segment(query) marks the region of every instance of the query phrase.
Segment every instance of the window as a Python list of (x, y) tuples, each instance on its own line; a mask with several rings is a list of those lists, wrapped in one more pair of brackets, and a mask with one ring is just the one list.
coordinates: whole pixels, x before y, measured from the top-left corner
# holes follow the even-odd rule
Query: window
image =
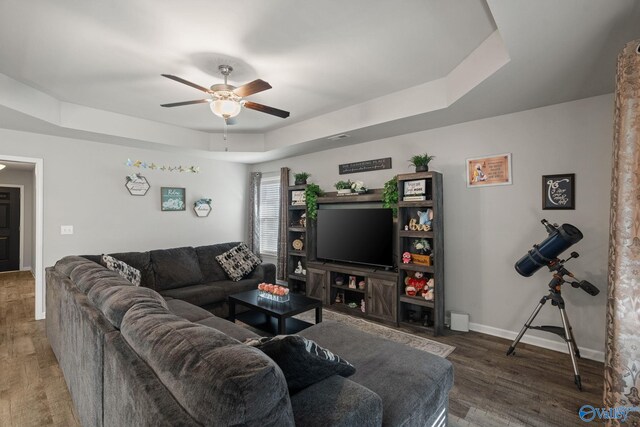
[(280, 194), (280, 180), (279, 175), (273, 176), (263, 176), (260, 185), (259, 219), (260, 221), (260, 250), (261, 254), (273, 256), (277, 256), (278, 236), (279, 208)]

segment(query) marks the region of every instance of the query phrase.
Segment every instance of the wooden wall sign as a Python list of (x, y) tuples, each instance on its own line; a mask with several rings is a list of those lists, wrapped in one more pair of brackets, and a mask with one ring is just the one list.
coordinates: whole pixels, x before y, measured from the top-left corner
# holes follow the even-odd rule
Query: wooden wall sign
[(376, 159), (357, 162), (344, 164), (339, 164), (339, 175), (354, 173), (371, 171), (387, 169), (391, 169), (392, 166), (391, 157)]

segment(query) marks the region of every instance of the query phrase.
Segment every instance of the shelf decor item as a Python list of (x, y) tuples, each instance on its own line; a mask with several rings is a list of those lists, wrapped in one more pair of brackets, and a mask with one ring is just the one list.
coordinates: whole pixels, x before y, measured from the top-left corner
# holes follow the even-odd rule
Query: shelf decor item
[(351, 184), (351, 189), (354, 193), (361, 194), (365, 194), (368, 190), (365, 186), (363, 181), (353, 181)]
[(571, 210), (575, 209), (575, 174), (542, 175), (542, 210), (548, 210), (552, 209), (561, 210)]
[(304, 245), (303, 241), (300, 239), (294, 239), (292, 243), (292, 247), (296, 250), (300, 251), (303, 249)]
[(419, 239), (412, 242), (412, 247), (414, 252), (411, 253), (411, 261), (415, 264), (423, 265), (427, 266), (431, 266), (431, 247), (427, 239)]
[(300, 172), (295, 174), (294, 175), (294, 180), (295, 185), (303, 185), (307, 184), (307, 179), (312, 175), (306, 172)]
[(335, 189), (336, 188), (338, 195), (350, 194), (352, 192), (352, 188), (351, 187), (352, 183), (350, 180), (344, 181), (345, 180), (340, 180), (334, 184)]
[(147, 193), (150, 188), (150, 184), (148, 182), (146, 178), (139, 173), (135, 173), (126, 177), (126, 183), (125, 185), (127, 189), (132, 196), (143, 196)]
[(194, 210), (195, 214), (199, 217), (207, 217), (210, 213), (212, 209), (211, 206), (212, 199), (209, 199), (203, 198), (194, 202)]
[(397, 180), (397, 176), (384, 183), (382, 199), (383, 197), (383, 207), (387, 208), (391, 208), (393, 213), (393, 217), (396, 218), (397, 217), (398, 191)]
[(305, 191), (303, 190), (293, 190), (295, 191), (291, 191), (291, 204), (292, 206), (296, 206), (305, 205)]
[(317, 198), (323, 195), (323, 192), (320, 187), (316, 184), (311, 183), (306, 186), (305, 191), (305, 197), (307, 212), (306, 212), (308, 218), (314, 221), (317, 217)]
[(170, 187), (161, 187), (161, 211), (186, 211), (186, 206), (185, 202), (186, 198), (186, 188)]
[(436, 156), (431, 156), (426, 153), (422, 155), (413, 155), (409, 161), (411, 166), (415, 166), (415, 172), (428, 172), (428, 165)]
[(289, 289), (282, 286), (264, 283), (260, 283), (258, 286), (258, 294), (259, 298), (260, 298), (276, 302), (288, 302), (290, 299), (289, 293)]

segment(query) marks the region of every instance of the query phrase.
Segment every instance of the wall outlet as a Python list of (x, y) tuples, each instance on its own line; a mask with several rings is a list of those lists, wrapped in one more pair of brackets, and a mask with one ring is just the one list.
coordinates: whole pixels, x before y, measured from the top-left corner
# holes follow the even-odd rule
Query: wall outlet
[(73, 226), (71, 225), (64, 225), (62, 226), (61, 227), (61, 232), (60, 230), (61, 235), (71, 235), (74, 233)]

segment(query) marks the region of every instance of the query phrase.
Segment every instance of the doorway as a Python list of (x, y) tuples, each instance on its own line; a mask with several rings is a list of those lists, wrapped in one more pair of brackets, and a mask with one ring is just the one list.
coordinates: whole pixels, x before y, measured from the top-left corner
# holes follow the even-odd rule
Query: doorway
[(21, 250), (21, 198), (22, 196), (20, 188), (12, 187), (0, 187), (0, 272), (15, 271), (20, 270)]

